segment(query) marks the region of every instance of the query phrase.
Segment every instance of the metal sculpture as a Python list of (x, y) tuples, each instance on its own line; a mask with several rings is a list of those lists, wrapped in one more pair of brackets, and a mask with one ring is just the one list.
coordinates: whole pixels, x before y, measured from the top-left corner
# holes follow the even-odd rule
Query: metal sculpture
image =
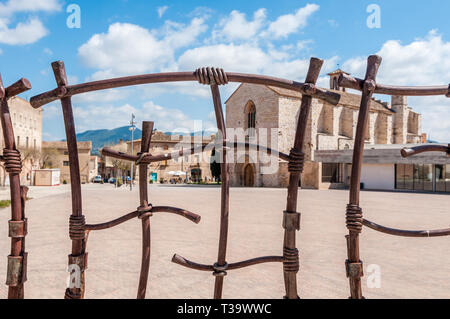
[[(359, 235), (362, 231), (363, 226), (367, 227), (380, 232), (391, 235), (407, 237), (433, 237), (446, 236), (450, 235), (450, 229), (423, 231), (414, 231), (395, 229), (390, 228), (379, 225), (363, 218), (363, 211), (359, 204), (360, 200), (360, 186), (363, 157), (371, 100), (374, 93), (402, 96), (422, 96), (445, 95), (450, 98), (450, 86), (420, 87), (405, 87), (381, 85), (376, 83), (376, 76), (382, 60), (379, 56), (373, 55), (368, 58), (368, 62), (365, 80), (354, 78), (346, 74), (342, 74), (339, 79), (339, 86), (362, 91), (362, 96), (354, 147), (353, 155), (351, 181), (350, 188), (350, 201), (347, 207), (346, 220), (346, 224), (350, 234), (346, 236), (347, 244), (348, 258), (346, 262), (346, 272), (349, 279), (351, 299), (363, 299), (361, 284), (361, 278), (363, 275), (363, 264), (360, 259), (359, 242)], [(413, 148), (405, 148), (402, 152), (402, 157), (407, 157), (426, 152), (444, 152), (450, 155), (450, 149), (447, 147), (432, 145), (426, 145)]]
[[(218, 129), (222, 135), (218, 145), (223, 161), (221, 167), (222, 175), (221, 215), (218, 256), (217, 261), (214, 265), (203, 265), (195, 263), (177, 255), (173, 256), (173, 262), (194, 269), (213, 272), (216, 279), (214, 293), (215, 298), (222, 298), (224, 276), (231, 270), (268, 262), (283, 262), (284, 268), (286, 298), (298, 299), (296, 275), (299, 269), (299, 257), (294, 234), (300, 229), (300, 215), (297, 211), (298, 184), (303, 170), (304, 158), (303, 149), (307, 120), (311, 107), (312, 97), (317, 98), (334, 105), (338, 104), (341, 95), (319, 88), (315, 85), (323, 63), (320, 59), (312, 58), (306, 81), (302, 83), (266, 76), (225, 72), (217, 68), (202, 68), (192, 72), (161, 73), (119, 78), (68, 86), (63, 62), (56, 62), (52, 64), (58, 88), (33, 97), (30, 102), (33, 107), (38, 108), (60, 98), (63, 109), (69, 152), (71, 175), (72, 199), (72, 215), (70, 219), (70, 234), (72, 241), (72, 253), (69, 257), (69, 264), (79, 265), (81, 272), (81, 288), (70, 288), (66, 290), (66, 298), (83, 298), (84, 290), (84, 271), (86, 267), (87, 254), (85, 250), (88, 231), (110, 228), (136, 217), (143, 217), (143, 253), (140, 284), (137, 298), (144, 298), (147, 279), (150, 250), (149, 243), (149, 217), (156, 212), (164, 211), (182, 215), (194, 221), (199, 221), (199, 216), (180, 209), (164, 207), (152, 207), (147, 200), (147, 167), (149, 163), (167, 160), (188, 154), (204, 151), (204, 147), (185, 150), (170, 154), (154, 155), (148, 153), (151, 139), (152, 122), (144, 122), (144, 134), (141, 153), (136, 157), (106, 148), (102, 150), (104, 155), (132, 161), (139, 165), (141, 206), (138, 210), (111, 222), (99, 225), (86, 225), (82, 212), (81, 193), (77, 147), (71, 100), (71, 96), (84, 93), (127, 86), (166, 82), (195, 81), (210, 86), (214, 105)], [(257, 258), (230, 264), (226, 262), (228, 231), (229, 199), (229, 165), (226, 160), (227, 147), (239, 147), (252, 148), (274, 155), (278, 154), (279, 158), (289, 162), (290, 180), (286, 210), (283, 216), (283, 226), (285, 230), (283, 256), (273, 256)], [(236, 143), (226, 139), (225, 122), (219, 88), (229, 82), (248, 83), (273, 86), (297, 91), (303, 95), (302, 106), (297, 129), (294, 146), (289, 155), (277, 152), (271, 149), (246, 143)]]
[(28, 188), (20, 185), (20, 175), (22, 167), (21, 153), (17, 150), (14, 133), (8, 102), (9, 99), (32, 88), (28, 79), (22, 79), (8, 87), (4, 88), (0, 75), (0, 96), (1, 106), (0, 115), (5, 145), (0, 161), (5, 162), (5, 170), (9, 174), (11, 203), (11, 219), (9, 222), (9, 236), (11, 239), (11, 253), (8, 257), (7, 279), (5, 284), (9, 286), (8, 293), (8, 299), (24, 299), (24, 284), (27, 279), (27, 253), (25, 250), (25, 238), (27, 234), (27, 220), (25, 217), (25, 204)]

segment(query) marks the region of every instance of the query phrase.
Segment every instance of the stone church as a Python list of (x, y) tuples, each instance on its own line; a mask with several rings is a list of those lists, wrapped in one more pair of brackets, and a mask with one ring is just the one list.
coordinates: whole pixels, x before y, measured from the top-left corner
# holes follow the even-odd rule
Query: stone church
[[(313, 100), (312, 109), (308, 120), (305, 146), (306, 163), (301, 184), (302, 188), (322, 189), (337, 187), (345, 187), (348, 183), (350, 172), (350, 165), (326, 164), (315, 161), (315, 152), (325, 150), (352, 150), (354, 141), (361, 95), (350, 93), (338, 86), (338, 78), (344, 72), (340, 69), (330, 73), (330, 90), (339, 92), (342, 96), (339, 104), (335, 106), (316, 99)], [(268, 146), (281, 152), (288, 154), (293, 145), (296, 126), (300, 110), (302, 96), (299, 92), (263, 85), (241, 84), (226, 102), (226, 118), (227, 128), (246, 130), (246, 139), (252, 143), (260, 140), (260, 132), (267, 132)], [(391, 104), (373, 98), (370, 110), (370, 123), (367, 133), (367, 145), (422, 143), (426, 138), (421, 132), (421, 115), (413, 111), (408, 105), (406, 97), (391, 96)], [(231, 182), (233, 186), (262, 187), (287, 187), (289, 176), (286, 162), (280, 160), (278, 170), (268, 173), (263, 162), (250, 153), (237, 153), (231, 166)]]

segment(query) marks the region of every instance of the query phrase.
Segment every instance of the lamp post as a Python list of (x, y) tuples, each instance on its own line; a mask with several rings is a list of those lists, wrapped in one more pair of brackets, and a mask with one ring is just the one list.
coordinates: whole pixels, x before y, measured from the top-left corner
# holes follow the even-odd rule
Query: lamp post
[[(133, 114), (132, 114), (130, 123), (130, 127), (129, 129), (131, 132), (131, 155), (133, 155), (134, 151), (133, 143), (134, 141), (134, 132), (136, 129), (135, 115)], [(134, 178), (134, 174), (133, 168), (134, 170), (133, 163), (134, 162), (131, 162), (130, 185), (130, 191), (132, 191), (132, 187)]]

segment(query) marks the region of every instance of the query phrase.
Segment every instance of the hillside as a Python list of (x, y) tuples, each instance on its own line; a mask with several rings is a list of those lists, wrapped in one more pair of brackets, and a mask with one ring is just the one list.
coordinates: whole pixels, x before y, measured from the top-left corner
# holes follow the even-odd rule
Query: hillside
[[(92, 130), (77, 134), (77, 141), (92, 141), (93, 147), (92, 154), (97, 155), (99, 154), (99, 150), (105, 146), (116, 144), (120, 142), (120, 140), (125, 140), (123, 141), (131, 140), (131, 134), (129, 130), (129, 126), (122, 127), (110, 130), (105, 129), (101, 130)], [(142, 136), (142, 131), (137, 128), (134, 134), (134, 139), (140, 139)]]

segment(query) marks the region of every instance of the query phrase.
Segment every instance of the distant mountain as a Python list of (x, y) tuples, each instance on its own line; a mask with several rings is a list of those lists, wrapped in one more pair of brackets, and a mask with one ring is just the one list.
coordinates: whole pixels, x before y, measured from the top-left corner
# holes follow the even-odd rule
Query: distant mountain
[[(92, 130), (77, 134), (77, 141), (92, 141), (93, 148), (92, 149), (92, 155), (99, 155), (99, 150), (105, 146), (117, 144), (122, 140), (126, 141), (131, 139), (131, 133), (129, 130), (129, 126), (122, 127), (110, 130), (105, 129), (101, 130)], [(134, 134), (134, 139), (142, 139), (142, 131), (136, 127)]]

